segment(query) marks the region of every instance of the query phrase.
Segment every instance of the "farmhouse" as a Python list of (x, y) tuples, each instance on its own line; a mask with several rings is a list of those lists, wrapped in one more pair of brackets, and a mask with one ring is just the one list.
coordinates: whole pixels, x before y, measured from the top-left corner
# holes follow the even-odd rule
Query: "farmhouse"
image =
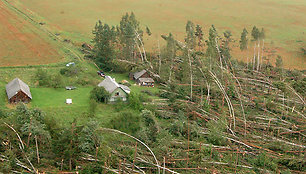
[(120, 99), (123, 101), (127, 101), (128, 94), (131, 92), (130, 88), (124, 85), (120, 84), (117, 83), (112, 77), (108, 76), (106, 76), (104, 80), (100, 83), (97, 85), (100, 87), (104, 87), (106, 91), (108, 91), (110, 93), (109, 102), (114, 102)]
[(150, 77), (149, 73), (145, 70), (143, 70), (138, 72), (132, 73), (130, 73), (129, 76), (131, 80), (135, 80), (138, 85), (145, 86), (154, 87), (154, 80)]
[(6, 91), (8, 98), (9, 102), (12, 103), (16, 103), (20, 102), (29, 103), (32, 98), (32, 97), (29, 86), (22, 81), (18, 78), (16, 78), (10, 82), (6, 85)]

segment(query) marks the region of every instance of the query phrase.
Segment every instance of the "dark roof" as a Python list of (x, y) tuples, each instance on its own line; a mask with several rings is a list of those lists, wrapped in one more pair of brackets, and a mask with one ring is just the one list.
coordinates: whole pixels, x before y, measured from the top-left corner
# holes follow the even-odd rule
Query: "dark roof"
[(6, 85), (6, 91), (8, 98), (9, 99), (10, 99), (14, 96), (20, 91), (21, 91), (27, 95), (28, 97), (32, 99), (32, 97), (29, 86), (22, 81), (18, 78), (16, 78), (14, 79)]
[(133, 75), (133, 76), (136, 80), (137, 79), (147, 72), (146, 70), (141, 70), (143, 71), (135, 72)]
[(121, 84), (119, 85), (112, 77), (108, 76), (105, 76), (105, 78), (102, 82), (97, 85), (100, 87), (104, 87), (106, 91), (109, 91), (107, 92), (112, 93), (115, 89), (120, 88), (128, 94), (130, 93), (130, 88), (126, 87), (128, 86), (122, 85)]
[(154, 80), (151, 78), (139, 78), (138, 81), (141, 82), (145, 82), (154, 83)]

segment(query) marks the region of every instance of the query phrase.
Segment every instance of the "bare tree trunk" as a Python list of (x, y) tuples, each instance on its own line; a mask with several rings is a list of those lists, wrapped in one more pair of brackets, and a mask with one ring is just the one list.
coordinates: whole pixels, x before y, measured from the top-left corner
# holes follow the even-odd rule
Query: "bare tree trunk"
[(37, 161), (39, 165), (40, 162), (39, 151), (38, 147), (37, 136), (35, 135), (36, 151), (37, 151)]
[(202, 108), (203, 104), (203, 85), (201, 85), (201, 98), (200, 105)]
[(190, 99), (192, 102), (193, 94), (193, 77), (192, 68), (192, 64), (190, 56), (189, 49), (186, 51), (188, 52), (188, 56), (190, 69)]
[(253, 64), (253, 70), (255, 70), (256, 56), (256, 51), (255, 53), (256, 47), (256, 41), (254, 44), (254, 51)]
[(257, 62), (257, 71), (259, 71), (260, 59), (260, 40), (258, 40), (258, 49)]
[(211, 84), (207, 83), (207, 91), (208, 89), (207, 94), (207, 103), (209, 106), (210, 100), (210, 85)]
[(142, 62), (144, 62), (144, 58), (140, 48), (135, 38), (134, 40), (136, 45), (138, 49), (141, 56)]
[(165, 164), (166, 158), (164, 156), (163, 162), (164, 166), (163, 164), (163, 174), (165, 174)]
[[(169, 75), (169, 80), (167, 81), (171, 82), (172, 74), (173, 64), (174, 60), (173, 60), (175, 55), (173, 54), (172, 53), (171, 59), (171, 63)], [(174, 54), (174, 50), (173, 48), (173, 52)]]
[(264, 40), (263, 38), (263, 42), (261, 54), (261, 59), (260, 70), (261, 68), (263, 63), (263, 59), (264, 49)]
[(159, 72), (158, 70), (159, 74), (160, 76), (161, 70), (161, 56), (160, 45), (159, 40), (158, 38), (158, 43), (159, 57)]
[(221, 53), (219, 49), (218, 42), (217, 38), (215, 39), (216, 47), (216, 48), (218, 52), (219, 58), (221, 69), (223, 68), (222, 59), (222, 57), (220, 53)]
[(97, 162), (98, 153), (99, 147), (97, 145), (96, 150), (95, 159)]
[(137, 149), (137, 143), (136, 141), (135, 149), (133, 162), (132, 167), (133, 172), (134, 171), (135, 161), (136, 161)]
[(249, 57), (247, 55), (247, 69), (248, 69)]

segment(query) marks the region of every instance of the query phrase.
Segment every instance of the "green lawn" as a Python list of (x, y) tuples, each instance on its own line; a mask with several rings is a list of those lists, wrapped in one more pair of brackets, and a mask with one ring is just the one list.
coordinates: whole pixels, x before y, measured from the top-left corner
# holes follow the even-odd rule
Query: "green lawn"
[(7, 100), (5, 99), (7, 98), (5, 90), (5, 84), (4, 83), (0, 81), (0, 108), (4, 108)]
[[(88, 107), (89, 105), (89, 101), (90, 91), (93, 89), (89, 87), (87, 88), (78, 88), (75, 90), (67, 90), (63, 88), (58, 89), (48, 88), (31, 88), (31, 91), (33, 99), (31, 103), (32, 107), (47, 108), (51, 108), (62, 107), (66, 108), (77, 107)], [(68, 106), (65, 102), (68, 98), (72, 99), (73, 104)]]

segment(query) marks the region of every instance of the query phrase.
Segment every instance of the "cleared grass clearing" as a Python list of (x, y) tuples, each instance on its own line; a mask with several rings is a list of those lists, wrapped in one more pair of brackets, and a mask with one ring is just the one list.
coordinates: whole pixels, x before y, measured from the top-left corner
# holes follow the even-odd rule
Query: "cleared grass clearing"
[[(42, 20), (55, 31), (61, 33), (62, 37), (72, 39), (77, 42), (88, 41), (92, 38), (91, 33), (96, 21), (100, 19), (104, 22), (114, 25), (118, 24), (122, 15), (128, 12), (133, 11), (142, 24), (143, 30), (147, 25), (151, 30), (153, 34), (150, 38), (145, 38), (147, 48), (153, 49), (157, 48), (157, 39), (162, 40), (159, 35), (171, 32), (179, 39), (183, 41), (185, 30), (185, 26), (188, 19), (203, 26), (206, 36), (209, 27), (214, 24), (220, 33), (227, 29), (231, 30), (235, 38), (238, 39), (244, 26), (248, 28), (250, 34), (253, 24), (260, 28), (264, 27), (266, 31), (266, 45), (277, 50), (277, 54), (283, 55), (285, 67), (290, 68), (305, 69), (306, 63), (305, 57), (297, 53), (301, 46), (305, 45), (306, 36), (304, 32), (306, 27), (306, 1), (302, 0), (234, 0), (221, 0), (217, 1), (199, 0), (190, 1), (180, 0), (170, 0), (166, 1), (160, 0), (135, 0), (131, 1), (121, 0), (114, 1), (106, 0), (89, 0), (85, 1), (79, 0), (65, 0), (67, 1), (53, 0), (38, 1), (32, 0), (13, 0), (14, 4)], [(246, 56), (241, 58), (241, 52), (235, 46), (234, 56), (239, 59), (246, 60)], [(252, 43), (248, 49), (252, 52)], [(274, 63), (274, 57), (271, 57), (271, 62)], [(249, 56), (253, 56), (250, 52)]]
[[(31, 92), (33, 97), (31, 104), (33, 107), (46, 108), (50, 107), (52, 108), (61, 107), (65, 108), (82, 107), (88, 107), (89, 105), (89, 100), (90, 92), (93, 88), (78, 88), (74, 90), (67, 90), (63, 88), (56, 89), (50, 88), (31, 88)], [(73, 99), (72, 100), (73, 104), (69, 105), (65, 103), (67, 98)]]
[(32, 24), (16, 13), (11, 9), (2, 1), (0, 1), (0, 66), (15, 66), (36, 65), (54, 63), (63, 60), (63, 57), (59, 54), (58, 49), (47, 35), (39, 30)]

